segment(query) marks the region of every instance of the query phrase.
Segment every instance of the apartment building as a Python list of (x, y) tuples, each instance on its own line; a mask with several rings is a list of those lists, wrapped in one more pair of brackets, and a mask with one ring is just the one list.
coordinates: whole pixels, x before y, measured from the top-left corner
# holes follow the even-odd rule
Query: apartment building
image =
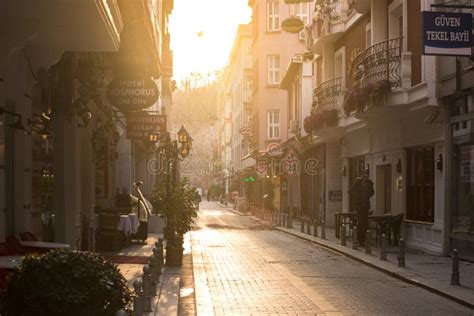
[[(252, 122), (254, 130), (254, 139), (253, 144), (254, 156), (246, 158), (252, 162), (260, 158), (273, 149), (279, 149), (282, 143), (289, 139), (289, 127), (287, 100), (287, 92), (279, 88), (283, 78), (287, 66), (295, 55), (301, 55), (305, 50), (305, 35), (304, 31), (295, 34), (286, 32), (281, 27), (282, 22), (293, 15), (302, 19), (305, 25), (309, 24), (312, 18), (314, 3), (310, 2), (295, 4), (287, 4), (283, 1), (250, 0), (249, 5), (252, 9), (252, 80)], [(279, 176), (272, 181), (262, 181), (262, 177), (268, 179), (274, 175), (266, 174), (266, 166), (259, 173), (258, 181), (247, 183), (249, 192), (256, 192), (254, 203), (263, 204), (261, 198), (263, 194), (273, 196), (274, 206), (278, 208), (287, 206), (282, 205), (279, 197), (281, 189)]]
[(445, 157), (447, 153), (444, 125), (429, 119), (442, 109), (437, 89), (438, 71), (441, 62), (434, 56), (421, 56), (421, 26), (419, 18), (422, 10), (429, 10), (430, 1), (384, 0), (363, 0), (351, 1), (341, 0), (336, 1), (323, 1), (316, 11), (311, 27), (307, 29), (308, 47), (314, 55), (314, 101), (312, 113), (307, 120), (307, 129), (317, 136), (313, 143), (314, 156), (320, 156), (325, 173), (317, 187), (317, 193), (324, 196), (324, 203), (311, 211), (333, 226), (335, 212), (350, 212), (352, 207), (349, 191), (356, 178), (361, 177), (365, 169), (369, 170), (375, 189), (375, 194), (371, 200), (371, 210), (376, 214), (404, 214), (403, 227), (407, 245), (435, 253), (441, 253), (446, 250), (445, 207), (446, 174), (441, 157)]

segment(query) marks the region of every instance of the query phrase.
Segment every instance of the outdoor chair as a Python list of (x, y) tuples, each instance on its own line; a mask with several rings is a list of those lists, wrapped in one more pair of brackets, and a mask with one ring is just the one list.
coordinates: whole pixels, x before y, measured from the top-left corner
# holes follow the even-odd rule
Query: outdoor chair
[(398, 214), (392, 219), (387, 220), (383, 222), (381, 226), (381, 230), (386, 234), (386, 237), (390, 245), (392, 242), (392, 235), (393, 237), (394, 245), (398, 247), (398, 240), (400, 239), (401, 229), (401, 224), (403, 220), (403, 218), (405, 214), (403, 213), (399, 213), (401, 214)]
[(113, 250), (113, 251), (121, 249), (124, 240), (123, 233), (117, 229), (120, 217), (119, 215), (113, 215), (101, 213), (99, 215), (99, 228), (97, 234), (97, 240), (98, 248), (102, 250)]
[(8, 248), (6, 244), (7, 243), (1, 242), (0, 245), (0, 256), (6, 256), (10, 255), (9, 250), (8, 252)]
[(26, 252), (25, 248), (21, 245), (19, 241), (15, 236), (11, 235), (10, 235), (6, 237), (6, 244), (8, 251), (9, 254), (12, 255), (24, 255)]
[(21, 234), (20, 232), (20, 237), (22, 241), (37, 241), (37, 238), (30, 232), (22, 232)]

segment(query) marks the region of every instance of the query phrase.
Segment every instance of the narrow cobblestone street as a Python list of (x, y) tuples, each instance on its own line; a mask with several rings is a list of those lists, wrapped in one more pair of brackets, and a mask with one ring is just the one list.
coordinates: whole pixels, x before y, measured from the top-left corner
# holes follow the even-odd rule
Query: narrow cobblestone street
[(317, 314), (374, 315), (473, 315), (473, 311), (444, 298), (420, 288), (405, 283), (350, 259), (294, 237), (274, 230), (253, 220), (248, 216), (241, 216), (222, 208), (216, 203), (202, 202), (196, 228), (192, 233), (192, 248), (197, 311), (199, 315), (272, 315), (313, 315)]

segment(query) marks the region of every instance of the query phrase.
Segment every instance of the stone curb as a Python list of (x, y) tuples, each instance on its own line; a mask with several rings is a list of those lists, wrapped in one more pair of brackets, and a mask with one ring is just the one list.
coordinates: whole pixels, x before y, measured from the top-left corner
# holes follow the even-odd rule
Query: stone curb
[[(396, 267), (389, 267), (390, 263), (386, 263), (383, 267), (381, 263), (378, 264), (371, 262), (376, 260), (368, 260), (359, 256), (359, 252), (343, 246), (339, 246), (330, 242), (324, 242), (313, 237), (311, 239), (308, 235), (301, 233), (292, 231), (283, 227), (273, 226), (274, 229), (294, 236), (304, 240), (323, 247), (329, 250), (345, 256), (353, 260), (364, 264), (379, 271), (389, 275), (407, 283), (417, 286), (444, 297), (470, 308), (474, 309), (474, 303), (468, 298), (459, 298), (458, 295), (453, 294), (435, 287), (435, 286), (419, 280), (414, 279), (415, 275), (408, 270)], [(375, 259), (375, 257), (373, 256), (367, 258)], [(353, 254), (350, 252), (356, 252)], [(410, 274), (413, 277), (409, 277)], [(256, 218), (257, 220), (261, 219)]]

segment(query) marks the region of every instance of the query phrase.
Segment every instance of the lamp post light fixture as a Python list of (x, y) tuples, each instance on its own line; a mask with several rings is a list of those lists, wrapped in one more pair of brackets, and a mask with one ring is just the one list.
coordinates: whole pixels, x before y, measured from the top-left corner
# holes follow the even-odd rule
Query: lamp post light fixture
[(182, 145), (186, 144), (189, 140), (190, 137), (189, 134), (186, 129), (185, 129), (183, 125), (180, 130), (179, 130), (177, 134), (178, 136), (178, 142)]

